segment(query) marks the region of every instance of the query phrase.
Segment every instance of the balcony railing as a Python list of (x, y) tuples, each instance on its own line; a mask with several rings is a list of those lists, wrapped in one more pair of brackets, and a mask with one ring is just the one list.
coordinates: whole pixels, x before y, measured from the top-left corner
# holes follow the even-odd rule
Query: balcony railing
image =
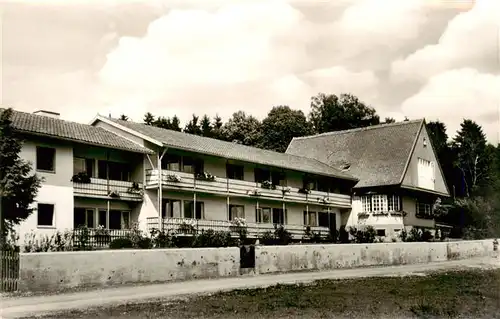
[(104, 229), (82, 228), (78, 228), (73, 230), (73, 241), (74, 247), (83, 249), (91, 247), (94, 248), (109, 248), (109, 244), (114, 240), (120, 238), (127, 238), (131, 236), (133, 230), (127, 229)]
[[(297, 202), (330, 206), (342, 208), (351, 208), (351, 197), (347, 195), (317, 191), (312, 190), (309, 194), (300, 193), (299, 188), (279, 186), (274, 189), (269, 189), (263, 188), (261, 183), (229, 179), (216, 177), (212, 181), (196, 179), (193, 174), (174, 171), (162, 170), (162, 183), (164, 188), (178, 190), (195, 191), (222, 195), (227, 196), (250, 197), (260, 197), (268, 199), (289, 202)], [(157, 186), (159, 179), (158, 170), (148, 170), (146, 177), (146, 186)]]
[[(165, 218), (163, 221), (163, 230), (172, 233), (183, 235), (192, 235), (206, 230), (223, 231), (230, 231), (231, 222), (226, 220), (200, 220), (188, 218)], [(257, 238), (267, 232), (275, 232), (274, 224), (268, 223), (247, 223), (248, 238)], [(303, 238), (305, 234), (307, 226), (287, 224), (283, 227), (290, 232), (294, 239), (298, 240)], [(328, 227), (311, 226), (310, 231), (318, 234), (324, 238), (328, 236), (330, 231)], [(147, 220), (147, 228), (149, 233), (153, 229), (159, 229), (158, 217), (149, 217)]]
[(136, 183), (124, 181), (111, 180), (92, 178), (90, 183), (80, 183), (74, 182), (73, 185), (75, 195), (85, 197), (91, 197), (119, 199), (130, 201), (142, 201), (143, 197), (143, 185), (140, 183)]

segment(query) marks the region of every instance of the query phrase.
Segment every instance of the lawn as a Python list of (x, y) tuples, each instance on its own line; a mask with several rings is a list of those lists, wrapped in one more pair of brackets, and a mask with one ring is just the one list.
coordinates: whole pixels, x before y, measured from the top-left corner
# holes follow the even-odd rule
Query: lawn
[(173, 301), (154, 301), (147, 303), (118, 305), (111, 308), (100, 308), (54, 314), (43, 318), (100, 318), (126, 319), (135, 318), (204, 318), (208, 319), (219, 318), (402, 318), (500, 318), (500, 270), (473, 270), (467, 271), (436, 272), (425, 276), (403, 277), (385, 277), (361, 279), (320, 281), (307, 285), (281, 285), (263, 289), (242, 290), (195, 297), (189, 299)]

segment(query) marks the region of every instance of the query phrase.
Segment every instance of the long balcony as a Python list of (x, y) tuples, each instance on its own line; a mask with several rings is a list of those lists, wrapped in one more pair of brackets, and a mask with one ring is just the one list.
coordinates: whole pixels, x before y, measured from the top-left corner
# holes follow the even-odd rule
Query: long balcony
[[(299, 192), (299, 188), (290, 187), (276, 186), (275, 189), (262, 187), (263, 185), (259, 183), (216, 177), (212, 180), (204, 180), (195, 178), (194, 174), (175, 171), (162, 170), (162, 180), (163, 188), (174, 190), (193, 191), (224, 196), (247, 197), (266, 198), (264, 199), (291, 202), (296, 202), (338, 207), (341, 208), (351, 208), (351, 197), (347, 195), (317, 191), (312, 190), (307, 194)], [(157, 187), (159, 179), (158, 170), (148, 170), (146, 178), (146, 188)]]
[(141, 183), (113, 180), (100, 179), (96, 178), (90, 178), (90, 183), (73, 182), (74, 194), (76, 196), (109, 199), (119, 199), (129, 201), (143, 201), (143, 186)]
[[(226, 220), (200, 220), (188, 218), (165, 218), (163, 221), (163, 230), (172, 233), (184, 235), (190, 235), (204, 231), (210, 230), (219, 231), (230, 231), (231, 222)], [(248, 238), (257, 238), (267, 232), (274, 232), (275, 229), (273, 224), (269, 223), (247, 223)], [(305, 236), (307, 226), (287, 224), (283, 227), (292, 234), (294, 239), (301, 239)], [(329, 231), (328, 227), (310, 226), (310, 231), (320, 235), (323, 238), (328, 236), (330, 231)], [(159, 229), (158, 217), (149, 217), (147, 220), (147, 229), (149, 233), (153, 229)]]

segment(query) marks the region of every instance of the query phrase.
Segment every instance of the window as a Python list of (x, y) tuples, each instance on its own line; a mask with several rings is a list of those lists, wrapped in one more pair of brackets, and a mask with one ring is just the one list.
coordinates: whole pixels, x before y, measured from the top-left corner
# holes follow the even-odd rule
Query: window
[(86, 173), (88, 176), (93, 177), (94, 166), (94, 162), (96, 162), (92, 159), (88, 159), (75, 157), (73, 160), (73, 174), (75, 175), (79, 173)]
[(229, 220), (233, 220), (236, 218), (245, 218), (244, 210), (244, 206), (242, 205), (229, 205)]
[(190, 157), (186, 156), (185, 155), (182, 159), (183, 172), (189, 173), (200, 174), (204, 172), (204, 164), (203, 160)]
[(203, 219), (204, 215), (204, 204), (205, 203), (196, 201), (196, 211), (194, 208), (194, 201), (184, 201), (184, 218), (188, 218)]
[(275, 224), (282, 224), (282, 225), (286, 224), (286, 215), (287, 211), (282, 209), (283, 208), (273, 208), (272, 211), (272, 222)]
[(327, 212), (318, 212), (318, 226), (324, 227), (328, 227), (330, 228), (335, 221), (335, 215)]
[(36, 169), (38, 170), (51, 172), (55, 172), (55, 155), (56, 151), (55, 148), (41, 147), (37, 147), (36, 152)]
[(416, 213), (416, 217), (425, 218), (432, 218), (432, 209), (433, 205), (431, 204), (426, 203), (422, 202), (417, 202)]
[(400, 200), (399, 196), (393, 195), (389, 195), (387, 198), (388, 207), (388, 211), (393, 212), (395, 212), (400, 211)]
[(115, 180), (120, 181), (130, 181), (131, 170), (127, 164), (123, 163), (113, 162), (109, 161), (99, 160), (98, 163), (98, 178), (103, 179)]
[(377, 236), (386, 236), (386, 230), (384, 229), (377, 229)]
[(270, 181), (271, 177), (270, 170), (261, 168), (255, 168), (254, 170), (254, 174), (255, 182), (260, 183), (264, 182), (265, 181)]
[(107, 211), (105, 210), (99, 210), (98, 215), (98, 226), (100, 226), (105, 228), (109, 227), (108, 226), (107, 219), (108, 221), (107, 215)]
[(256, 210), (256, 221), (259, 223), (270, 223), (271, 221), (271, 208), (259, 208), (257, 209)]
[(162, 218), (171, 218), (175, 217), (176, 218), (180, 218), (182, 217), (181, 212), (181, 200), (163, 199), (162, 202)]
[(227, 164), (226, 167), (226, 172), (227, 178), (231, 179), (240, 180), (244, 180), (244, 167), (240, 165)]
[(126, 229), (130, 228), (130, 212), (127, 211), (111, 210), (109, 212), (109, 229), (115, 229), (117, 230), (122, 229)]
[(310, 176), (304, 176), (303, 181), (303, 188), (305, 188), (311, 190), (316, 190), (317, 183), (316, 182), (314, 178)]
[(89, 228), (95, 228), (95, 213), (94, 209), (78, 208), (74, 208), (74, 228), (78, 228), (82, 226), (85, 226)]
[(317, 226), (317, 217), (316, 219), (317, 213), (315, 212), (308, 211), (310, 212), (304, 211), (304, 225), (311, 226)]
[(273, 185), (285, 186), (286, 185), (286, 181), (285, 174), (282, 172), (272, 172), (271, 177), (271, 181)]
[(162, 168), (168, 170), (176, 171), (180, 171), (181, 169), (181, 156), (174, 154), (165, 154), (163, 158), (162, 159)]
[(38, 203), (37, 214), (37, 224), (38, 226), (47, 227), (53, 227), (54, 225), (54, 205), (52, 204), (46, 204)]
[(382, 212), (386, 212), (387, 210), (387, 196), (385, 195), (372, 195), (372, 211), (377, 213)]
[(434, 189), (435, 177), (434, 164), (435, 163), (421, 158), (418, 158), (418, 186), (423, 188), (430, 189)]
[(371, 212), (371, 197), (369, 196), (363, 196), (361, 197), (362, 205), (362, 212)]
[(333, 184), (329, 178), (319, 178), (317, 187), (318, 191), (327, 192), (329, 192), (331, 188), (334, 189), (330, 186)]

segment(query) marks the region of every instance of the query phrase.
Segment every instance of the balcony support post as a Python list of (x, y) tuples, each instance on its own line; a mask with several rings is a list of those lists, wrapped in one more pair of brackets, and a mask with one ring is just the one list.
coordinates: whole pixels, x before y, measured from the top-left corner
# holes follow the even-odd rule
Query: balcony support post
[(229, 179), (227, 175), (227, 171), (228, 159), (226, 158), (226, 194), (226, 210), (227, 220), (229, 220), (230, 216), (230, 207), (229, 190)]
[(163, 230), (163, 217), (162, 219), (163, 214), (162, 209), (163, 209), (162, 192), (163, 187), (162, 182), (163, 173), (162, 172), (162, 160), (165, 154), (169, 147), (165, 147), (161, 155), (157, 152), (157, 157), (158, 179), (158, 194), (157, 192), (158, 200), (158, 213), (159, 215), (158, 220), (159, 224), (159, 228), (162, 233)]

